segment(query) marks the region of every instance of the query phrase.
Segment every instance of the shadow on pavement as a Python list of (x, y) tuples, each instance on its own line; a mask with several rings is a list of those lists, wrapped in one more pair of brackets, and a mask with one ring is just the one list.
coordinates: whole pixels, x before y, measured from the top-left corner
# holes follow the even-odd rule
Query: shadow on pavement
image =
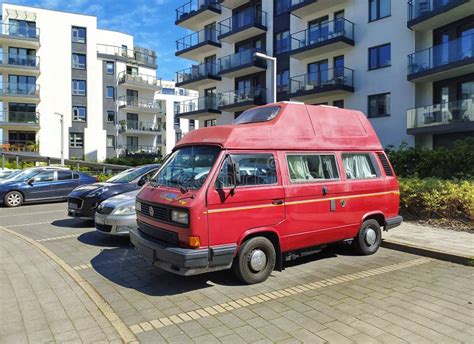
[(77, 238), (81, 243), (93, 246), (118, 248), (116, 247), (126, 247), (131, 246), (129, 237), (123, 236), (114, 236), (101, 233), (96, 230), (82, 234)]
[(94, 228), (94, 223), (92, 220), (76, 218), (68, 218), (64, 219), (58, 220), (52, 222), (52, 225), (57, 227), (66, 228)]

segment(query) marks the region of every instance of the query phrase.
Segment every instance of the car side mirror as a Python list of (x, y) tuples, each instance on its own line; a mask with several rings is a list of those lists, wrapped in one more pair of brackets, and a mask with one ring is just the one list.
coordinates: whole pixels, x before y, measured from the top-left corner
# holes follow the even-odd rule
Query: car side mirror
[(137, 183), (137, 185), (141, 187), (142, 186), (146, 184), (146, 181), (144, 177), (143, 177), (139, 179)]
[(32, 186), (34, 183), (34, 179), (32, 178), (28, 180), (27, 183), (28, 185)]

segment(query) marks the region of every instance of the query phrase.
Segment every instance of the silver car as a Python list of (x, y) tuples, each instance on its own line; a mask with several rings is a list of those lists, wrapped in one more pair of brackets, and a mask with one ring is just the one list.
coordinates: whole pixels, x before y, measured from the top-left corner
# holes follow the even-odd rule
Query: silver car
[(135, 190), (118, 195), (105, 200), (98, 206), (95, 216), (95, 226), (97, 230), (103, 233), (114, 235), (128, 236), (131, 228), (137, 228), (137, 221), (135, 207), (137, 193), (141, 190)]

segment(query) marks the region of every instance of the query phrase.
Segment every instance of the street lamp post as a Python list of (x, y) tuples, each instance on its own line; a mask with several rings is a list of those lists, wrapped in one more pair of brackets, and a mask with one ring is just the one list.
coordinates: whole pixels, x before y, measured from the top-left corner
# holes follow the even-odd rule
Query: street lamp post
[(277, 59), (274, 57), (269, 56), (263, 53), (257, 52), (254, 55), (255, 57), (271, 61), (272, 65), (272, 98), (271, 103), (275, 103), (277, 100)]
[(60, 117), (61, 131), (61, 166), (64, 166), (64, 115), (60, 113), (56, 112), (54, 114)]

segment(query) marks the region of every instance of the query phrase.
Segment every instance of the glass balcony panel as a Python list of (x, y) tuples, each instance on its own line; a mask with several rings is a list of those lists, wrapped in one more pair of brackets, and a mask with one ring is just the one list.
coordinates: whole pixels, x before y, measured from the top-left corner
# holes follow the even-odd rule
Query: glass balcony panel
[(222, 9), (221, 8), (220, 2), (217, 0), (192, 0), (176, 9), (176, 19), (177, 21), (182, 19), (186, 17), (194, 12), (207, 8), (212, 8), (218, 10)]
[(4, 65), (19, 66), (30, 67), (34, 67), (38, 68), (39, 66), (39, 57), (37, 56), (31, 56), (18, 54), (2, 53), (4, 54), (0, 54), (0, 64)]
[(185, 50), (206, 42), (211, 41), (209, 42), (219, 43), (218, 37), (219, 33), (216, 29), (209, 29), (205, 28), (205, 29), (193, 33), (176, 41), (176, 47), (178, 52)]
[(309, 91), (330, 86), (344, 86), (353, 87), (353, 70), (348, 68), (335, 68), (331, 69), (323, 70), (316, 72), (293, 77), (290, 78), (290, 93), (293, 93)]
[(137, 49), (129, 49), (124, 47), (114, 46), (102, 44), (97, 44), (97, 53), (99, 54), (116, 56), (120, 56), (131, 60), (153, 65), (156, 65), (156, 55), (152, 50), (148, 51), (151, 53), (145, 53), (138, 50), (147, 50), (139, 47), (134, 47)]
[(15, 37), (34, 39), (39, 39), (40, 31), (36, 26), (30, 23), (22, 22), (21, 21), (17, 23), (2, 23), (2, 34), (5, 35)]
[(8, 140), (4, 141), (0, 141), (0, 151), (3, 152), (33, 152), (35, 153), (39, 151), (39, 143), (34, 141), (14, 140)]
[(129, 74), (124, 71), (119, 74), (118, 78), (119, 80), (119, 84), (122, 84), (128, 82), (146, 85), (159, 87), (161, 84), (161, 79), (155, 77), (150, 75), (140, 74)]
[(411, 20), (424, 16), (448, 6), (459, 1), (457, 0), (409, 0), (407, 4), (408, 6), (408, 19)]
[(14, 123), (37, 124), (39, 123), (39, 113), (35, 112), (31, 112), (9, 111), (1, 111), (0, 114), (0, 122)]
[(160, 111), (161, 109), (161, 103), (152, 99), (130, 96), (122, 96), (118, 98), (118, 102), (120, 107), (128, 106), (133, 107), (149, 109)]
[(32, 96), (39, 95), (39, 85), (37, 84), (12, 83), (11, 83), (4, 83), (0, 84), (0, 94), (9, 95), (23, 95)]
[(180, 103), (180, 108), (178, 114), (183, 114), (192, 112), (196, 111), (213, 110), (217, 110), (218, 100), (217, 96), (207, 96), (185, 101)]
[(256, 87), (247, 87), (249, 88), (244, 88), (236, 90), (225, 92), (220, 94), (218, 98), (218, 106), (221, 107), (245, 102), (250, 101), (254, 101), (260, 103), (264, 103), (266, 100), (266, 88)]
[(194, 65), (189, 68), (183, 70), (176, 73), (176, 77), (177, 83), (180, 83), (198, 79), (201, 78), (206, 77), (209, 75), (217, 75), (218, 69), (216, 63), (202, 63), (204, 64)]
[(254, 7), (250, 7), (246, 9), (237, 13), (237, 14), (222, 21), (218, 23), (219, 27), (220, 35), (223, 35), (234, 31), (238, 31), (243, 28), (254, 25), (267, 26), (267, 13), (263, 11), (255, 11)]
[(231, 69), (240, 67), (241, 66), (252, 63), (255, 59), (254, 55), (256, 52), (260, 52), (265, 53), (262, 49), (248, 49), (237, 53), (225, 56), (219, 59), (219, 68), (220, 72)]

